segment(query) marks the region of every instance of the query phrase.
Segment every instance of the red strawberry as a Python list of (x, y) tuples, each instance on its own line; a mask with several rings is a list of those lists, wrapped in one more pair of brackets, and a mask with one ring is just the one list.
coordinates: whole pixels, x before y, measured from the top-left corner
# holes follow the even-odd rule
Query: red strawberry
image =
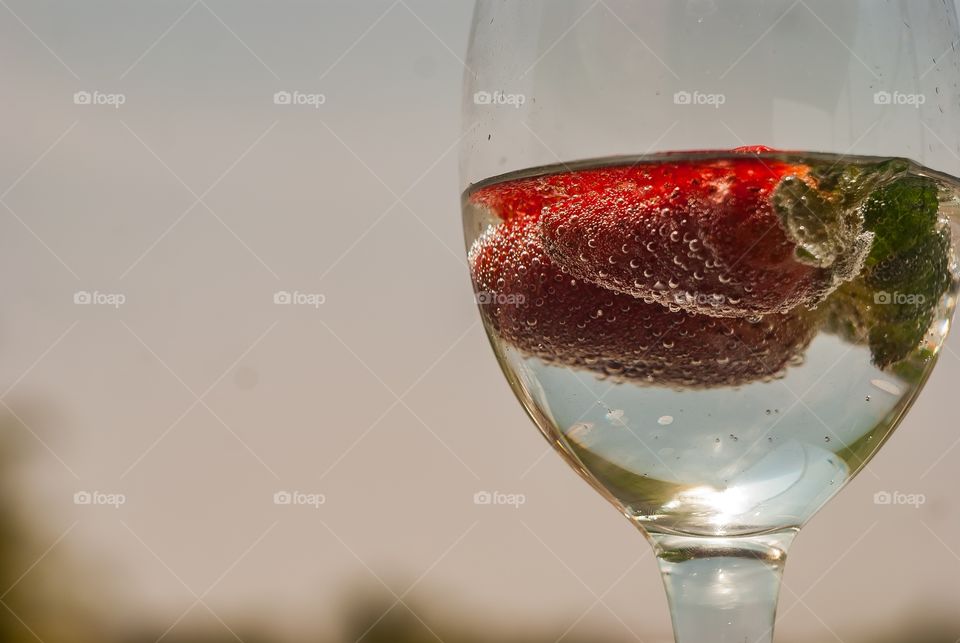
[[(572, 275), (609, 289), (695, 312), (723, 317), (758, 316), (820, 301), (834, 287), (833, 271), (796, 260), (797, 245), (789, 238), (771, 204), (771, 197), (783, 179), (792, 176), (807, 182), (808, 167), (746, 155), (738, 158), (668, 161), (664, 163), (609, 167), (523, 179), (482, 189), (473, 196), (474, 202), (488, 206), (505, 220), (517, 215), (542, 213), (541, 232), (547, 254)], [(768, 148), (740, 148), (739, 152), (765, 152)]]
[(560, 365), (586, 369), (634, 381), (686, 387), (736, 386), (776, 375), (804, 350), (812, 337), (815, 324), (813, 314), (801, 308), (787, 314), (774, 314), (757, 321), (740, 318), (725, 319), (676, 311), (579, 280), (556, 266), (543, 250), (538, 215), (518, 215), (485, 233), (474, 243), (469, 257), (476, 292), (483, 293), (481, 308), (490, 328), (504, 341), (523, 352)]
[(484, 187), (474, 192), (470, 197), (470, 201), (473, 205), (485, 207), (496, 213), (500, 219), (507, 220), (519, 216), (529, 215), (539, 217), (544, 207), (565, 201), (585, 192), (595, 191), (598, 187), (598, 181), (594, 171), (568, 172), (498, 183)]

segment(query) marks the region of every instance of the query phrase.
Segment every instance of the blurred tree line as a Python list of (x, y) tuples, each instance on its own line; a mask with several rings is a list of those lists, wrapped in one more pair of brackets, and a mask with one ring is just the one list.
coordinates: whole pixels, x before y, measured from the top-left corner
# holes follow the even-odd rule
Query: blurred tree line
[[(14, 484), (17, 460), (28, 446), (22, 439), (23, 430), (13, 418), (0, 418), (0, 554), (0, 643), (155, 643), (161, 638), (166, 643), (276, 643), (267, 633), (231, 626), (234, 634), (219, 624), (206, 631), (188, 631), (186, 623), (164, 634), (164, 627), (145, 627), (136, 633), (118, 633), (104, 624), (98, 603), (103, 602), (97, 572), (90, 573), (90, 582), (84, 586), (84, 571), (78, 571), (56, 548), (50, 549), (50, 537), (32, 533), (27, 525), (37, 523), (24, 515), (23, 501), (15, 495), (22, 482)], [(371, 599), (369, 593), (346, 603), (341, 611), (343, 643), (556, 643), (563, 630), (505, 635), (502, 629), (491, 629), (490, 623), (496, 619), (443, 619), (428, 626), (401, 605), (390, 609), (391, 599)], [(948, 615), (938, 622), (918, 616), (916, 620), (868, 632), (854, 643), (957, 643), (960, 630), (960, 615)], [(617, 639), (597, 635), (586, 638), (562, 637), (563, 643), (631, 643), (632, 639)], [(436, 614), (443, 606), (430, 605), (429, 613)], [(329, 643), (315, 637), (310, 643)], [(783, 637), (783, 643), (800, 643)]]

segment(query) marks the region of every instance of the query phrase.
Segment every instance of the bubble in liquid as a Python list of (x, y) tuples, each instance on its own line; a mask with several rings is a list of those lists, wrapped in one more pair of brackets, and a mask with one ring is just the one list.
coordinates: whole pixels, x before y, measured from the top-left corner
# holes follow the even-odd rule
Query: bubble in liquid
[(568, 437), (579, 442), (588, 437), (594, 427), (593, 423), (577, 423), (570, 428), (567, 433)]
[(664, 415), (658, 419), (658, 423), (663, 426), (671, 425), (674, 421), (673, 417), (668, 415)]
[(900, 396), (903, 392), (899, 386), (886, 380), (876, 379), (870, 381), (872, 385), (882, 391), (895, 396)]
[(605, 417), (612, 425), (624, 427), (626, 426), (626, 419), (624, 410), (620, 409), (612, 409), (607, 412)]

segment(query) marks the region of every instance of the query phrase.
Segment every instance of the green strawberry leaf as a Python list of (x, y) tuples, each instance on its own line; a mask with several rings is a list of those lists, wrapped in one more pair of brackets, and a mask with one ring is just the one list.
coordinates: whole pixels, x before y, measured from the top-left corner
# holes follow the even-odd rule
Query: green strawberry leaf
[(877, 190), (867, 201), (862, 210), (865, 227), (876, 234), (867, 265), (872, 266), (889, 258), (897, 256), (909, 251), (918, 243), (930, 239), (929, 233), (936, 227), (939, 207), (939, 187), (933, 180), (924, 177), (906, 176)]
[(915, 354), (934, 319), (940, 300), (951, 284), (950, 259), (951, 246), (948, 233), (939, 226), (939, 186), (933, 179), (915, 176), (903, 176), (877, 189), (869, 196), (862, 208), (864, 228), (874, 234), (874, 240), (863, 271), (859, 277), (841, 287), (828, 301), (826, 328), (852, 342), (869, 344), (874, 364), (881, 368), (891, 367)]

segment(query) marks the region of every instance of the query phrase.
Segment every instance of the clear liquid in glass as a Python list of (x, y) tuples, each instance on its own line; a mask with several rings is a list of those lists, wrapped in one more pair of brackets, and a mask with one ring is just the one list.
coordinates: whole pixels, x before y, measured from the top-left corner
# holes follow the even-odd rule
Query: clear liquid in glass
[(745, 536), (797, 529), (865, 465), (894, 430), (929, 376), (950, 327), (958, 285), (952, 242), (960, 182), (902, 159), (838, 156), (750, 150), (603, 159), (529, 170), (487, 180), (465, 192), (463, 213), (474, 287), (491, 344), (515, 393), (545, 436), (586, 479), (650, 534), (713, 537)]

